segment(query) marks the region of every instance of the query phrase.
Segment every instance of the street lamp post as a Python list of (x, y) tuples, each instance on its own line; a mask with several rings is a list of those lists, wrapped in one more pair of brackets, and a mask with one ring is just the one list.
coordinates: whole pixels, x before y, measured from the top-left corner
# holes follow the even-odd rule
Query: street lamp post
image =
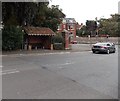
[(95, 19), (97, 24), (96, 33), (95, 37), (96, 35), (96, 40), (98, 43), (98, 35), (99, 27), (99, 23), (97, 17)]
[(22, 51), (23, 49), (24, 37), (23, 36), (24, 30), (22, 30), (23, 34), (22, 32)]
[(3, 21), (1, 21), (0, 26), (0, 30), (2, 30), (4, 26), (3, 23)]

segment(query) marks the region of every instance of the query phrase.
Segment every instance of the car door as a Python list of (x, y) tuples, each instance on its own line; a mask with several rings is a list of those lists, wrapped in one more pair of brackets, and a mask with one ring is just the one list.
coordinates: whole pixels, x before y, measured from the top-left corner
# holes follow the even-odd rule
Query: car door
[(110, 45), (109, 43), (109, 48), (110, 52), (114, 52), (115, 50), (115, 45), (111, 43)]

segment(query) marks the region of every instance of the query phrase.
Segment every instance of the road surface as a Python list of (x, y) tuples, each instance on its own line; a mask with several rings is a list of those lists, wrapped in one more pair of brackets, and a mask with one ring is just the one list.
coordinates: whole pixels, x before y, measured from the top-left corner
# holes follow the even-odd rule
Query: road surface
[(2, 93), (3, 99), (113, 99), (118, 98), (118, 52), (111, 54), (94, 54), (90, 51), (87, 51), (83, 52), (71, 52), (52, 54), (43, 54), (11, 55), (3, 56), (2, 60), (3, 66), (1, 66), (2, 70)]

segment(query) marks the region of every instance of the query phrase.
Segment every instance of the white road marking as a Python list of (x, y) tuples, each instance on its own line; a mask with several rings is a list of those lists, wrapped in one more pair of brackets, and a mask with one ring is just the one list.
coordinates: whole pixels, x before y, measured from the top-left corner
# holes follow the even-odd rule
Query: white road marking
[[(75, 63), (73, 62), (67, 62), (64, 64), (60, 64), (61, 66), (64, 65), (62, 66), (66, 65), (70, 65)], [(59, 65), (58, 64), (58, 66), (59, 66)]]
[(11, 74), (16, 73), (21, 71), (12, 71), (10, 72), (2, 73), (2, 75)]
[(16, 69), (11, 69), (9, 70), (4, 70), (0, 72), (3, 72), (12, 71), (16, 71)]
[(43, 66), (63, 66), (73, 64), (76, 62), (65, 62), (67, 63), (59, 64), (46, 64)]
[(15, 69), (10, 69), (12, 70), (8, 70), (0, 71), (0, 75), (3, 75), (16, 73), (21, 72)]
[(46, 67), (50, 67), (54, 68), (54, 67), (59, 69), (68, 68), (63, 66), (65, 66), (75, 64), (75, 62), (65, 62), (67, 63), (59, 64), (50, 64), (42, 65)]
[(61, 67), (64, 66), (70, 65), (76, 63), (74, 62), (67, 62), (64, 64), (57, 65), (58, 67), (58, 68), (62, 69), (67, 67)]
[(1, 66), (0, 64), (0, 68), (3, 68), (2, 64)]

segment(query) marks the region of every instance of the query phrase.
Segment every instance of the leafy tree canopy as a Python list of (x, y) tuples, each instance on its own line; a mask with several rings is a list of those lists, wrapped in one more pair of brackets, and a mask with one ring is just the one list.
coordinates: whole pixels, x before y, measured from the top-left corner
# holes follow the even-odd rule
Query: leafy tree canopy
[(2, 14), (3, 14), (2, 16), (4, 25), (13, 25), (26, 26), (24, 25), (28, 26), (32, 26), (47, 27), (51, 28), (54, 32), (55, 31), (57, 30), (57, 26), (60, 22), (62, 20), (60, 19), (65, 17), (64, 13), (63, 15), (61, 8), (60, 10), (59, 7), (60, 6), (54, 5), (50, 7), (48, 5), (50, 4), (47, 2), (3, 2), (2, 5)]
[(99, 20), (99, 34), (109, 34), (111, 36), (118, 36), (119, 34), (117, 33), (120, 33), (120, 25), (119, 27), (120, 21), (120, 15), (118, 14), (114, 14), (112, 15), (111, 16), (111, 17), (107, 19), (103, 19), (103, 18)]

